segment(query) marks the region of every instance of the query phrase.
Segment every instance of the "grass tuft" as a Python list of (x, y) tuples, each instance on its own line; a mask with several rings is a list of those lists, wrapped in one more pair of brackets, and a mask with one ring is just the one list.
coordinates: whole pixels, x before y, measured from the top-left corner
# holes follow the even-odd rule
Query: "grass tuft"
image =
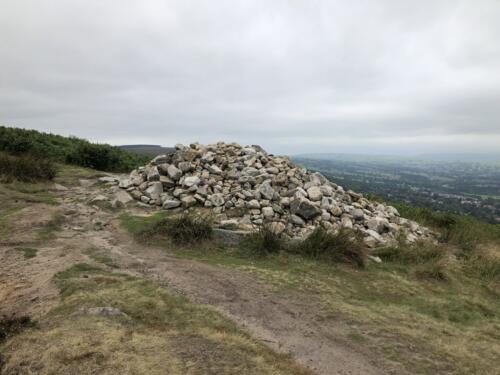
[(442, 261), (431, 261), (422, 264), (417, 267), (415, 271), (415, 274), (419, 279), (435, 281), (446, 282), (451, 280), (451, 273), (449, 267), (445, 261), (441, 260)]
[(343, 229), (336, 233), (332, 233), (321, 227), (318, 227), (307, 237), (293, 247), (292, 251), (312, 259), (326, 260), (354, 265), (360, 268), (364, 268), (366, 260), (367, 252), (366, 248), (361, 240), (356, 233), (350, 230)]
[(88, 257), (96, 262), (104, 265), (111, 268), (118, 268), (118, 266), (113, 260), (110, 256), (103, 254), (97, 249), (93, 247), (91, 247), (84, 251), (84, 255), (90, 256)]
[(169, 217), (164, 216), (160, 218), (152, 220), (148, 223), (138, 226), (129, 221), (129, 227), (132, 227), (136, 237), (144, 242), (149, 242), (159, 237), (168, 237), (175, 244), (180, 245), (191, 244), (211, 239), (213, 234), (212, 219), (208, 216), (197, 215), (192, 213), (185, 213), (181, 215)]
[(14, 249), (17, 251), (23, 252), (24, 258), (27, 259), (33, 258), (36, 257), (38, 250), (33, 248), (27, 247), (18, 247)]
[(445, 254), (445, 250), (441, 247), (427, 242), (419, 242), (413, 245), (400, 244), (396, 246), (391, 246), (377, 249), (374, 254), (378, 256), (383, 260), (391, 262), (397, 262), (404, 265), (415, 264), (422, 264), (430, 261), (439, 260), (443, 258)]
[(476, 277), (488, 282), (500, 282), (500, 254), (490, 250), (490, 251), (483, 249), (465, 255), (464, 262), (464, 270), (466, 274), (472, 277)]
[(251, 234), (247, 236), (242, 240), (240, 244), (240, 248), (246, 252), (250, 253), (253, 255), (262, 256), (273, 253), (276, 253), (285, 248), (284, 240), (282, 236), (274, 231), (268, 226), (261, 226), (258, 231)]

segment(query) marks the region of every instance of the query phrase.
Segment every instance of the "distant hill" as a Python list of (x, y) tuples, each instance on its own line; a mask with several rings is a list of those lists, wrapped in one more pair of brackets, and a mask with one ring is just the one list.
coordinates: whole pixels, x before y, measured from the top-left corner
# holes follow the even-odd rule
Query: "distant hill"
[(500, 162), (500, 153), (433, 153), (410, 155), (369, 154), (339, 153), (305, 153), (291, 156), (294, 158), (304, 158), (318, 160), (332, 160), (339, 161), (362, 162), (398, 162), (421, 161), (432, 161), (455, 162)]
[(171, 147), (164, 147), (160, 145), (152, 145), (138, 144), (136, 145), (127, 145), (117, 146), (122, 149), (135, 154), (143, 155), (154, 156), (162, 154), (167, 154), (175, 151), (175, 148)]

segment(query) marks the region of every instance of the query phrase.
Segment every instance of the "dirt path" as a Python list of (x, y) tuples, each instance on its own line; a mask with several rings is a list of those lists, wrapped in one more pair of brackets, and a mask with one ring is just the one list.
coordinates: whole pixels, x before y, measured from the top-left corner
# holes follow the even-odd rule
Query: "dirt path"
[[(80, 186), (58, 194), (60, 203), (57, 209), (65, 218), (62, 230), (57, 233), (57, 237), (44, 243), (34, 260), (22, 260), (19, 254), (12, 254), (8, 246), (0, 246), (0, 299), (5, 301), (0, 308), (0, 314), (11, 315), (18, 311), (37, 316), (43, 314), (51, 308), (57, 300), (57, 291), (51, 280), (54, 274), (77, 262), (86, 260), (85, 249), (96, 247), (109, 255), (120, 265), (120, 270), (166, 283), (170, 287), (185, 295), (194, 302), (210, 305), (239, 324), (253, 336), (278, 351), (289, 354), (300, 363), (320, 374), (376, 374), (403, 373), (400, 368), (396, 370), (379, 359), (372, 353), (363, 350), (345, 339), (347, 328), (344, 322), (330, 319), (326, 321), (321, 318), (325, 307), (317, 297), (290, 291), (273, 291), (250, 274), (244, 272), (211, 266), (195, 261), (175, 258), (162, 249), (137, 245), (120, 227), (115, 214), (89, 206), (86, 201), (104, 191), (92, 186)], [(28, 214), (20, 212), (22, 225), (29, 225), (30, 216), (35, 227), (44, 211), (43, 205), (29, 206)]]

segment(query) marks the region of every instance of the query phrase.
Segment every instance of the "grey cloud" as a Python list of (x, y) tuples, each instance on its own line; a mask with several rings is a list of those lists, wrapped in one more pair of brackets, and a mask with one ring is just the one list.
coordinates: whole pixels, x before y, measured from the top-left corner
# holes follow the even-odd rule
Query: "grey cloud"
[(500, 142), (500, 98), (498, 69), (500, 65), (500, 4), (496, 1), (358, 1), (208, 1), (62, 1), (8, 0), (3, 2), (0, 23), (0, 123), (74, 135), (117, 144), (145, 142), (169, 144), (179, 141), (199, 140), (205, 142), (222, 139), (261, 144), (277, 152), (327, 151), (341, 146), (344, 151), (367, 152), (381, 150), (399, 152), (403, 142), (406, 150), (442, 149), (480, 151), (495, 150)]

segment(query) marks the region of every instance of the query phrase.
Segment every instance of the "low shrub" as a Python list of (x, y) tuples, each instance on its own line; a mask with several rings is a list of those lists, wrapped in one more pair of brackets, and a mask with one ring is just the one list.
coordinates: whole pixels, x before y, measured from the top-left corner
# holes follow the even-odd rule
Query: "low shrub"
[(24, 155), (34, 155), (35, 158), (41, 158), (50, 160), (59, 163), (65, 163), (112, 172), (130, 172), (130, 170), (146, 163), (150, 158), (149, 156), (130, 153), (118, 147), (105, 144), (92, 143), (84, 139), (80, 139), (75, 137), (67, 137), (25, 129), (15, 128), (0, 126), (0, 151), (17, 156)]
[(67, 154), (64, 162), (88, 168), (104, 171), (128, 172), (137, 166), (138, 161), (145, 159), (133, 154), (131, 154), (119, 148), (105, 144), (98, 144), (86, 142), (80, 142)]
[(169, 217), (165, 217), (155, 222), (141, 230), (138, 234), (141, 239), (145, 241), (152, 239), (158, 236), (168, 236), (175, 244), (188, 244), (198, 242), (205, 240), (211, 239), (213, 232), (212, 219), (207, 216), (197, 215), (190, 213), (186, 213), (179, 216)]
[(0, 320), (0, 343), (1, 343), (10, 337), (15, 335), (19, 333), (23, 330), (30, 327), (34, 327), (34, 323), (29, 316), (22, 316), (20, 317)]
[(15, 180), (25, 182), (33, 182), (47, 180), (52, 180), (56, 175), (56, 169), (54, 163), (48, 160), (33, 157), (29, 155), (19, 156), (14, 156), (0, 153), (0, 179), (4, 182), (11, 182)]
[(284, 241), (282, 236), (274, 231), (268, 226), (261, 226), (258, 231), (250, 234), (243, 239), (240, 244), (240, 248), (247, 252), (255, 255), (262, 256), (273, 253), (276, 253), (285, 248)]
[(323, 259), (334, 262), (346, 263), (354, 265), (363, 269), (365, 265), (367, 254), (366, 248), (358, 234), (350, 230), (343, 229), (336, 233), (332, 233), (321, 227), (317, 227), (307, 238), (292, 246), (291, 251), (310, 258), (317, 259)]

